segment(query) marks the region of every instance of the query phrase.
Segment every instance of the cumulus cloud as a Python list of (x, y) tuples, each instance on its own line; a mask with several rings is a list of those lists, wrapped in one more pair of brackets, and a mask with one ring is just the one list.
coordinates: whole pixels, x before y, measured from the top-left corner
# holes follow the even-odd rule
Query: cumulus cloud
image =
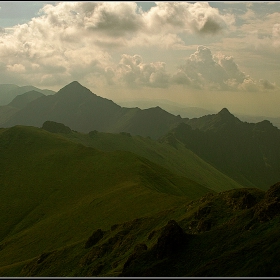
[[(40, 10), (39, 14), (27, 23), (5, 29), (0, 29), (0, 61), (7, 65), (7, 71), (16, 71), (19, 75), (25, 72), (25, 78), (31, 81), (40, 76), (39, 82), (50, 81), (57, 75), (63, 78), (76, 78), (72, 75), (90, 75), (96, 77), (102, 76), (109, 84), (113, 83), (115, 72), (109, 53), (114, 52), (116, 48), (119, 51), (132, 46), (156, 46), (160, 48), (174, 48), (185, 45), (181, 35), (193, 33), (214, 35), (227, 28), (234, 23), (234, 16), (227, 14), (222, 15), (217, 9), (213, 8), (207, 3), (200, 2), (192, 4), (185, 2), (159, 2), (147, 12), (143, 12), (135, 2), (60, 2), (53, 5), (48, 3)], [(129, 85), (129, 75), (134, 76), (133, 71), (140, 71), (142, 76), (135, 82), (139, 84), (162, 87), (166, 85), (167, 74), (163, 63), (156, 63), (135, 65), (131, 73), (125, 78), (124, 70), (127, 66), (123, 59), (119, 66), (119, 74)], [(38, 65), (35, 70), (34, 64)]]
[(147, 63), (143, 63), (143, 58), (139, 55), (129, 56), (131, 55), (123, 54), (121, 60), (117, 67), (116, 73), (119, 80), (123, 82), (127, 85), (131, 87), (137, 87), (141, 86), (150, 87), (156, 87), (163, 88), (168, 87), (169, 75), (166, 71), (165, 67), (165, 63), (161, 62)]
[(148, 28), (150, 32), (158, 32), (163, 30), (171, 32), (172, 31), (193, 33), (210, 34), (215, 34), (226, 28), (234, 23), (234, 18), (231, 14), (221, 15), (218, 9), (212, 7), (206, 2), (198, 2), (193, 4), (186, 2), (158, 2), (156, 6), (151, 8), (148, 12), (144, 14), (144, 18), (147, 23)]
[(186, 85), (195, 88), (211, 90), (224, 90), (229, 91), (233, 90), (244, 91), (258, 91), (264, 89), (274, 89), (275, 85), (266, 80), (256, 81), (240, 70), (233, 57), (224, 55), (220, 53), (213, 55), (210, 49), (204, 46), (198, 46), (196, 51), (186, 60), (184, 65), (179, 66), (178, 70), (171, 78), (171, 83)]
[[(180, 65), (175, 73), (169, 73), (166, 69), (166, 64), (162, 61), (145, 63), (140, 55), (131, 55), (125, 54), (128, 47), (154, 46), (167, 49), (186, 45), (184, 41), (187, 35), (194, 34), (213, 36), (229, 29), (234, 25), (235, 19), (233, 15), (221, 12), (217, 9), (212, 7), (206, 2), (189, 3), (184, 1), (178, 2), (159, 2), (147, 12), (143, 12), (135, 2), (85, 2), (61, 2), (54, 5), (49, 4), (44, 6), (37, 17), (25, 24), (15, 26), (11, 29), (0, 29), (0, 57), (1, 73), (6, 71), (4, 78), (9, 74), (14, 78), (16, 74), (24, 76), (26, 83), (33, 83), (39, 85), (49, 85), (54, 82), (62, 85), (75, 79), (100, 79), (110, 85), (120, 82), (127, 86), (166, 88), (171, 85), (178, 84), (199, 89), (220, 90), (235, 90), (254, 91), (262, 89), (267, 90), (273, 90), (276, 85), (264, 79), (257, 82), (240, 70), (233, 57), (220, 54), (212, 54), (211, 50), (204, 46), (199, 46), (196, 51), (187, 58), (184, 64)], [(280, 25), (275, 13), (269, 21), (274, 23), (270, 27), (271, 36), (269, 42), (280, 46)], [(123, 54), (119, 63), (114, 63), (111, 55), (116, 49)], [(252, 19), (253, 14), (247, 13), (246, 18)]]

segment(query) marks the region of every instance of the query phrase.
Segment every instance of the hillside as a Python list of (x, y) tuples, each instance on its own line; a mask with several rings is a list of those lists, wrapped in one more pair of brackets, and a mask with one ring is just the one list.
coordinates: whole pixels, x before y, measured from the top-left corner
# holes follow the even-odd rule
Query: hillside
[(185, 177), (177, 175), (162, 167), (132, 153), (123, 151), (104, 152), (72, 142), (60, 136), (35, 127), (16, 126), (8, 129), (0, 129), (0, 181), (1, 185), (0, 194), (0, 220), (1, 224), (0, 237), (1, 250), (0, 259), (0, 266), (10, 265), (14, 263), (30, 259), (45, 251), (54, 250), (80, 241), (88, 236), (92, 231), (100, 227), (107, 229), (113, 224), (123, 222), (167, 209), (199, 197), (212, 191)]
[(160, 140), (176, 147), (177, 143), (183, 144), (200, 157), (236, 181), (245, 186), (252, 186), (266, 189), (267, 187), (280, 179), (280, 130), (272, 125), (269, 121), (263, 121), (255, 124), (243, 122), (231, 114), (227, 109), (223, 109), (219, 113), (189, 120), (187, 124), (180, 124), (168, 134)]
[(9, 266), (0, 268), (0, 276), (13, 275), (19, 277), (111, 277), (115, 276), (124, 277), (279, 277), (280, 269), (278, 261), (280, 210), (280, 182), (270, 187), (267, 192), (252, 188), (222, 192), (218, 194), (208, 194), (197, 200), (179, 205), (171, 209), (155, 214), (118, 224), (113, 224), (109, 229), (101, 228), (92, 231), (87, 238), (63, 248), (42, 252), (32, 259)]
[(74, 142), (105, 151), (115, 151), (119, 150), (132, 152), (166, 168), (179, 175), (184, 176), (206, 187), (215, 191), (221, 191), (244, 187), (239, 184), (204, 161), (191, 151), (185, 148), (184, 145), (179, 145), (176, 148), (166, 143), (161, 143), (148, 137), (136, 136), (124, 132), (118, 133), (105, 133), (96, 131), (92, 131), (87, 134), (80, 133), (73, 131), (69, 128), (59, 123), (47, 121), (43, 125), (43, 129), (55, 133), (60, 133), (60, 135)]
[[(73, 82), (52, 95), (45, 95), (41, 92), (31, 91), (17, 95), (8, 105), (0, 106), (0, 161), (0, 277), (97, 277), (212, 277), (279, 276), (280, 270), (277, 260), (280, 213), (280, 130), (266, 120), (256, 123), (243, 122), (224, 108), (219, 113), (191, 119), (173, 115), (158, 107), (145, 109), (121, 107), (112, 101), (98, 96), (77, 82)], [(13, 85), (4, 85), (7, 91), (14, 90)]]

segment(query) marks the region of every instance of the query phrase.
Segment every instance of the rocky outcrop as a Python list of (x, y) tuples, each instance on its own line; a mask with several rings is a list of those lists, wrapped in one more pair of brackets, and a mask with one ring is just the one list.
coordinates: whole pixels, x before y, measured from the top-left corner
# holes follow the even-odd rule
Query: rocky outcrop
[(125, 263), (123, 267), (123, 271), (125, 271), (127, 267), (129, 267), (133, 261), (137, 260), (137, 259), (143, 252), (147, 251), (147, 245), (144, 243), (139, 243), (141, 244), (137, 244), (134, 248), (134, 251), (129, 257)]
[(257, 202), (257, 200), (255, 196), (251, 194), (249, 190), (245, 189), (237, 189), (239, 190), (234, 190), (234, 192), (229, 192), (227, 196), (225, 196), (225, 199), (228, 205), (230, 205), (234, 210), (249, 209), (253, 207)]
[(103, 238), (104, 234), (104, 232), (100, 229), (97, 230), (93, 232), (93, 233), (88, 239), (85, 244), (85, 248), (89, 248), (96, 244), (99, 241)]
[(172, 255), (176, 253), (182, 249), (183, 245), (185, 245), (187, 240), (187, 235), (184, 231), (177, 223), (175, 220), (170, 220), (166, 226), (164, 228), (159, 238), (158, 239), (156, 246), (155, 244), (156, 255), (159, 259)]
[(268, 221), (277, 216), (280, 215), (280, 182), (278, 182), (269, 188), (269, 189), (266, 193), (264, 198), (257, 206), (256, 204), (255, 210), (254, 217), (258, 219), (259, 221), (264, 222)]

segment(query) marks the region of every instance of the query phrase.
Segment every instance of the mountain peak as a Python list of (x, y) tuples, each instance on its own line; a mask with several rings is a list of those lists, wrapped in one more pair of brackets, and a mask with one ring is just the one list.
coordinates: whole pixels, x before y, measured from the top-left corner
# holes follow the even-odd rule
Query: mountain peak
[(57, 93), (58, 96), (63, 96), (67, 95), (68, 97), (72, 96), (73, 97), (92, 96), (94, 95), (90, 90), (82, 85), (78, 82), (77, 81), (73, 81), (59, 90)]
[(227, 108), (223, 108), (217, 115), (218, 116), (222, 119), (225, 120), (236, 120), (239, 118), (237, 118), (232, 114), (231, 114)]
[(225, 116), (230, 115), (232, 115), (227, 108), (224, 108), (217, 114)]
[(70, 88), (68, 87), (75, 88), (84, 88), (84, 86), (82, 86), (78, 81), (74, 81), (70, 83), (63, 88)]

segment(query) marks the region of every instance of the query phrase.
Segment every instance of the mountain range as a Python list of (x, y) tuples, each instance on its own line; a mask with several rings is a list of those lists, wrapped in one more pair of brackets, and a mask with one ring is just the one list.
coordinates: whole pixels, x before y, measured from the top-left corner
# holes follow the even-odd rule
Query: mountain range
[(36, 87), (30, 85), (28, 86), (20, 86), (12, 84), (0, 84), (0, 105), (2, 106), (6, 105), (12, 101), (16, 96), (23, 94), (30, 91), (36, 91), (41, 93), (45, 95), (51, 95), (55, 93), (55, 92), (51, 90), (45, 89), (42, 90)]
[(179, 142), (202, 159), (238, 183), (245, 186), (266, 188), (278, 180), (280, 173), (280, 151), (279, 147), (280, 133), (279, 129), (266, 120), (256, 123), (243, 122), (233, 115), (225, 108), (218, 113), (191, 119), (173, 115), (158, 107), (145, 109), (121, 107), (112, 101), (98, 96), (75, 81), (67, 85), (55, 94), (46, 96), (33, 91), (17, 97), (10, 103), (8, 107), (13, 108), (10, 116), (7, 120), (7, 114), (3, 114), (7, 121), (1, 121), (3, 127), (10, 127), (16, 125), (23, 125), (41, 127), (46, 120), (61, 123), (78, 132), (87, 133), (95, 130), (100, 132), (113, 133), (125, 132), (135, 136), (149, 137), (177, 148)]
[[(276, 260), (279, 244), (280, 190), (280, 130), (267, 120), (254, 123), (243, 122), (224, 108), (219, 112), (195, 118), (184, 118), (172, 114), (158, 107), (144, 109), (122, 107), (112, 101), (98, 96), (74, 80), (57, 92), (48, 95), (33, 89), (17, 95), (5, 105), (0, 107), (0, 210), (0, 277), (77, 276), (120, 277), (171, 276), (186, 277), (207, 276), (279, 276), (280, 268)], [(13, 91), (13, 85), (6, 85), (6, 91)]]

